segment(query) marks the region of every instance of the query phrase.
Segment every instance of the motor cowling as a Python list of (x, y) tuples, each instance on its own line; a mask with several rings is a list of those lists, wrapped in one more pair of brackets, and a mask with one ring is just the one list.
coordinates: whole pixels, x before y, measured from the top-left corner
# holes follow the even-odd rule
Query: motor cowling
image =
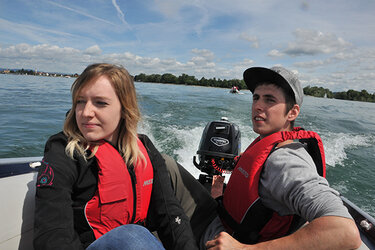
[(235, 163), (235, 158), (239, 155), (241, 148), (241, 134), (239, 128), (236, 124), (230, 122), (224, 117), (219, 121), (212, 121), (207, 124), (203, 132), (197, 153), (198, 155), (199, 163), (196, 162), (196, 156), (193, 157), (193, 162), (195, 166), (203, 172), (207, 173), (208, 176), (219, 175), (230, 172), (233, 170)]

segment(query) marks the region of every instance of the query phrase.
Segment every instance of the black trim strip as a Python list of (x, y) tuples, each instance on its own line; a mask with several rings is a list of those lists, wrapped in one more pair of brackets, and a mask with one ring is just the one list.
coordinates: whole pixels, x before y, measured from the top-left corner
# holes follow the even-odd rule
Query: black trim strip
[(2, 178), (14, 176), (33, 172), (37, 172), (37, 168), (31, 168), (29, 164), (29, 163), (33, 162), (37, 162), (41, 160), (43, 158), (41, 157), (26, 157), (24, 158), (16, 158), (0, 159), (0, 178)]

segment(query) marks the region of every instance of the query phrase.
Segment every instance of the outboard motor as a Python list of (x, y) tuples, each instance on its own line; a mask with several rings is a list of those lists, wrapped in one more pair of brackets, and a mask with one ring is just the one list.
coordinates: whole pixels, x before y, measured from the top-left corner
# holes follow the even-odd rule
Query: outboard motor
[(210, 182), (213, 175), (221, 175), (224, 173), (230, 173), (233, 169), (235, 165), (235, 158), (239, 155), (241, 148), (241, 136), (239, 128), (236, 124), (228, 122), (228, 118), (224, 117), (219, 121), (212, 121), (207, 124), (203, 132), (197, 153), (199, 156), (199, 165), (196, 161), (196, 156), (193, 157), (193, 162), (196, 167), (208, 175), (202, 174), (199, 177), (199, 181), (203, 184)]

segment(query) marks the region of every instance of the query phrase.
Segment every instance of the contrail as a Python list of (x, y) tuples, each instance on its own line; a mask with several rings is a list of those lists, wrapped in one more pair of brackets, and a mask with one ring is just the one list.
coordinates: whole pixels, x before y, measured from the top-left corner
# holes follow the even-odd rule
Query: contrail
[(126, 22), (124, 13), (121, 10), (116, 1), (117, 0), (112, 0), (112, 3), (115, 8), (116, 8), (117, 14), (120, 19), (123, 23), (124, 24), (129, 28), (129, 24)]
[(99, 18), (89, 14), (83, 12), (75, 9), (73, 9), (69, 7), (64, 6), (60, 4), (50, 1), (47, 2), (51, 4), (52, 4), (58, 7), (63, 8), (68, 10), (79, 14), (85, 16), (99, 21), (104, 22), (111, 25), (117, 25), (115, 24), (110, 22), (104, 19)]

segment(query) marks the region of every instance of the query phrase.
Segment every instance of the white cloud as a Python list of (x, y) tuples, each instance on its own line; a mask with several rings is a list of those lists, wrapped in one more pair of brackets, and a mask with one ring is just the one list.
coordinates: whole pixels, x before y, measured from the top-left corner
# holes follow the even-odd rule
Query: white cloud
[(284, 53), (283, 53), (276, 49), (271, 50), (268, 54), (268, 56), (273, 57), (280, 57), (284, 56)]
[(295, 38), (295, 42), (290, 42), (287, 48), (283, 51), (284, 53), (292, 56), (309, 55), (327, 54), (331, 53), (338, 52), (348, 49), (351, 45), (350, 43), (339, 37), (338, 37), (332, 33), (325, 33), (315, 30), (297, 29), (294, 33)]
[(98, 45), (94, 45), (90, 47), (83, 51), (85, 52), (82, 53), (86, 54), (91, 55), (99, 55), (103, 52), (102, 51)]
[(66, 48), (68, 47), (61, 48), (55, 45), (42, 44), (38, 45), (30, 45), (23, 43), (24, 44), (13, 45), (6, 48), (0, 48), (0, 56), (6, 58), (24, 58), (28, 59), (37, 58), (41, 59), (48, 60), (52, 58), (68, 58), (80, 52), (79, 50), (72, 48)]
[(239, 37), (239, 38), (244, 40), (250, 42), (252, 47), (255, 48), (259, 48), (259, 42), (257, 37), (256, 36), (252, 36), (245, 33), (241, 33)]
[(187, 66), (191, 67), (191, 71), (199, 73), (199, 75), (203, 75), (201, 74), (207, 72), (212, 72), (215, 68), (216, 64), (213, 60), (215, 56), (213, 52), (209, 50), (205, 49), (199, 49), (195, 48), (191, 50), (192, 53), (196, 55), (191, 58), (185, 65), (181, 64), (186, 71), (187, 67), (185, 66)]
[(217, 67), (213, 73), (217, 76), (219, 75), (218, 73), (220, 72), (220, 77), (223, 77), (229, 79), (242, 79), (243, 72), (248, 68), (254, 66), (255, 62), (255, 61), (251, 59), (246, 58), (239, 62), (236, 62), (228, 67), (223, 67), (217, 66)]
[(240, 68), (244, 67), (247, 68), (251, 66), (255, 63), (254, 60), (246, 58), (241, 62), (236, 63), (235, 62), (234, 67), (242, 67)]
[(297, 62), (293, 64), (294, 66), (304, 68), (310, 68), (324, 65), (326, 63), (322, 60), (311, 60), (313, 61), (301, 62)]
[(71, 73), (75, 73), (81, 71), (89, 64), (97, 62), (105, 62), (123, 65), (128, 69), (131, 74), (146, 73), (163, 73), (170, 72), (179, 75), (183, 72), (194, 75), (196, 73), (198, 73), (197, 77), (202, 76), (209, 72), (215, 75), (216, 64), (211, 60), (215, 57), (211, 51), (203, 49), (193, 49), (192, 53), (196, 55), (186, 62), (180, 62), (173, 58), (161, 59), (157, 57), (143, 57), (130, 52), (120, 53), (103, 54), (99, 46), (95, 45), (84, 50), (80, 50), (68, 47), (59, 47), (55, 45), (42, 44), (38, 45), (19, 44), (14, 46), (10, 46), (6, 48), (0, 48), (0, 58), (4, 58), (3, 62), (8, 68), (17, 67), (37, 69), (40, 71), (45, 71)]
[(214, 53), (211, 51), (207, 49), (199, 49), (195, 48), (191, 50), (191, 52), (199, 56), (200, 57), (204, 58), (206, 61), (210, 61), (214, 59)]

